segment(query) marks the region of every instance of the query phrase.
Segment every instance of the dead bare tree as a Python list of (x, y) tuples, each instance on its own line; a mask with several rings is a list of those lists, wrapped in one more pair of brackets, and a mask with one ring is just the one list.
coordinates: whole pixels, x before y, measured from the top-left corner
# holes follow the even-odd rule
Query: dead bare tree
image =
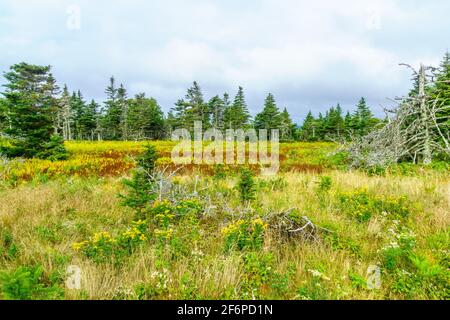
[(393, 109), (385, 109), (387, 117), (387, 122), (366, 136), (352, 141), (346, 148), (350, 155), (352, 167), (363, 167), (386, 166), (404, 159), (409, 159), (416, 163), (430, 164), (434, 155), (438, 153), (445, 153), (450, 155), (449, 132), (445, 131), (443, 123), (450, 119), (448, 112), (450, 106), (440, 101), (439, 97), (434, 99), (426, 93), (425, 86), (428, 77), (431, 83), (434, 81), (433, 77), (427, 74), (427, 70), (434, 70), (434, 68), (421, 65), (418, 72), (411, 65), (401, 64), (413, 70), (414, 74), (418, 79), (418, 94), (407, 97), (398, 98), (393, 101), (396, 105)]
[(300, 239), (308, 241), (318, 241), (320, 238), (320, 232), (334, 233), (331, 230), (321, 227), (314, 223), (306, 216), (302, 216), (296, 218), (291, 215), (298, 210), (292, 208), (285, 211), (271, 214), (267, 217), (270, 228), (274, 234), (281, 239)]

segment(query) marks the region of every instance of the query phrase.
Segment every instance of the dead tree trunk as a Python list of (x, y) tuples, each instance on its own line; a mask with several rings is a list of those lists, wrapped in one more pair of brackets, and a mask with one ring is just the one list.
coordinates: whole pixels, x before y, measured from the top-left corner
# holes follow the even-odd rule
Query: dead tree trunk
[(445, 131), (445, 124), (450, 118), (448, 112), (450, 105), (428, 95), (425, 89), (427, 78), (426, 71), (432, 69), (421, 64), (418, 72), (410, 66), (403, 64), (413, 70), (414, 74), (418, 79), (418, 95), (399, 98), (395, 102), (399, 105), (391, 109), (385, 109), (389, 123), (384, 124), (364, 137), (356, 139), (345, 148), (349, 154), (353, 167), (383, 167), (401, 161), (419, 161), (426, 165), (431, 163), (434, 155), (441, 153), (450, 155), (449, 135)]
[(421, 125), (423, 129), (424, 138), (423, 143), (424, 143), (423, 148), (422, 160), (424, 164), (430, 164), (432, 160), (431, 147), (430, 135), (428, 121), (429, 123), (429, 118), (427, 114), (426, 98), (425, 87), (426, 77), (425, 68), (423, 64), (421, 64), (419, 72), (419, 96), (418, 96), (420, 103), (420, 113)]

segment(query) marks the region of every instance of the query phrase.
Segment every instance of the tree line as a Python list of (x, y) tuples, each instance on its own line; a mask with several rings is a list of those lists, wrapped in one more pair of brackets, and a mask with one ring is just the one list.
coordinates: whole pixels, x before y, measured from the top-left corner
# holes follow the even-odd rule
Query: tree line
[[(310, 110), (301, 125), (295, 124), (286, 108), (279, 108), (273, 95), (269, 93), (265, 99), (262, 111), (252, 118), (248, 109), (243, 88), (239, 87), (233, 98), (227, 93), (216, 95), (209, 99), (205, 98), (198, 83), (194, 81), (183, 98), (178, 100), (166, 116), (155, 98), (148, 97), (142, 92), (131, 98), (123, 84), (118, 84), (112, 76), (105, 90), (106, 98), (101, 105), (93, 100), (87, 102), (80, 91), (70, 91), (66, 84), (60, 88), (51, 72), (51, 66), (40, 66), (21, 63), (12, 66), (4, 75), (7, 82), (0, 101), (0, 134), (13, 138), (17, 148), (10, 148), (8, 152), (13, 155), (30, 156), (41, 156), (48, 147), (57, 148), (60, 140), (153, 140), (170, 138), (172, 131), (177, 128), (193, 128), (194, 121), (202, 121), (203, 128), (214, 127), (220, 130), (241, 128), (270, 129), (279, 129), (281, 141), (325, 141), (348, 140), (367, 135), (371, 130), (387, 121), (376, 118), (362, 97), (353, 112), (344, 112), (339, 104), (332, 107), (323, 114), (313, 115)], [(450, 103), (450, 56), (447, 52), (441, 64), (435, 71), (436, 80), (432, 86), (427, 86), (427, 92), (446, 103)], [(410, 95), (417, 94), (417, 78)]]
[(93, 100), (86, 102), (80, 90), (70, 92), (66, 84), (61, 90), (52, 74), (50, 66), (37, 66), (21, 63), (13, 66), (4, 75), (9, 83), (5, 85), (4, 99), (0, 99), (0, 129), (3, 133), (13, 135), (17, 133), (16, 127), (22, 113), (29, 111), (23, 104), (19, 106), (18, 95), (27, 100), (28, 107), (40, 105), (39, 113), (45, 113), (47, 118), (51, 119), (52, 133), (66, 140), (150, 140), (170, 138), (171, 132), (177, 128), (193, 128), (194, 121), (202, 121), (204, 128), (214, 127), (220, 130), (243, 128), (268, 129), (280, 129), (280, 140), (287, 141), (297, 140), (312, 141), (326, 140), (336, 136), (346, 136), (350, 129), (362, 134), (378, 122), (362, 99), (355, 114), (343, 116), (341, 106), (333, 107), (324, 115), (320, 114), (316, 120), (310, 112), (301, 126), (295, 124), (286, 108), (279, 108), (273, 95), (269, 93), (265, 99), (262, 111), (252, 118), (248, 109), (243, 88), (239, 87), (233, 100), (227, 92), (206, 100), (198, 83), (195, 80), (183, 98), (178, 100), (166, 116), (155, 98), (146, 97), (145, 93), (140, 93), (130, 98), (123, 84), (117, 84), (115, 78), (111, 77), (105, 90), (106, 98), (102, 105)]

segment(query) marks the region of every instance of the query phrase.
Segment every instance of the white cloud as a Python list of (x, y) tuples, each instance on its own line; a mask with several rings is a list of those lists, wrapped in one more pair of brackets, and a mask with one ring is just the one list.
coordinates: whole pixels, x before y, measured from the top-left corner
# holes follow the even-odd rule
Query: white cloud
[[(409, 72), (398, 67), (399, 62), (420, 63), (437, 63), (447, 46), (445, 34), (450, 28), (450, 22), (446, 16), (450, 8), (447, 1), (429, 3), (414, 1), (378, 0), (358, 1), (354, 0), (332, 1), (267, 0), (261, 1), (176, 0), (166, 1), (108, 1), (4, 0), (0, 5), (0, 69), (4, 70), (11, 64), (24, 60), (36, 63), (53, 65), (58, 79), (75, 89), (79, 88), (89, 97), (101, 98), (109, 76), (113, 74), (128, 87), (132, 94), (145, 90), (148, 94), (157, 98), (166, 110), (181, 96), (191, 81), (198, 80), (208, 95), (234, 90), (241, 84), (245, 87), (250, 107), (254, 110), (259, 108), (267, 91), (274, 93), (280, 104), (286, 105), (298, 120), (310, 108), (322, 110), (339, 101), (346, 106), (353, 105), (361, 95), (366, 95), (370, 103), (377, 106), (385, 97), (403, 94), (409, 86)], [(67, 29), (67, 7), (79, 6), (81, 15), (80, 30)]]

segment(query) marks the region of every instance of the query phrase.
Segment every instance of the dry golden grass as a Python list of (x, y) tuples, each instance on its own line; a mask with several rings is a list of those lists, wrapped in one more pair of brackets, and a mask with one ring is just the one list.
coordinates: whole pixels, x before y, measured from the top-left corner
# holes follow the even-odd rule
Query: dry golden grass
[[(101, 264), (95, 263), (76, 252), (71, 247), (74, 242), (82, 241), (94, 233), (106, 230), (113, 232), (130, 224), (134, 218), (132, 211), (122, 206), (116, 194), (125, 192), (119, 178), (72, 178), (68, 177), (41, 183), (26, 184), (13, 188), (6, 188), (0, 191), (0, 230), (8, 230), (18, 250), (14, 259), (0, 254), (0, 270), (12, 271), (20, 266), (42, 265), (46, 279), (56, 274), (60, 276), (59, 286), (64, 287), (65, 271), (68, 265), (78, 265), (82, 271), (82, 290), (64, 289), (64, 298), (69, 299), (137, 299), (136, 287), (146, 285), (154, 289), (160, 286), (168, 286), (154, 293), (154, 297), (166, 299), (189, 298), (241, 298), (240, 292), (246, 275), (243, 266), (243, 252), (224, 252), (220, 229), (230, 217), (227, 213), (215, 212), (213, 217), (203, 223), (202, 240), (192, 244), (192, 250), (201, 252), (198, 257), (195, 252), (187, 257), (169, 261), (163, 268), (159, 265), (161, 257), (153, 245), (143, 245), (119, 267), (106, 263)], [(341, 192), (364, 188), (371, 194), (383, 196), (406, 196), (416, 209), (409, 219), (409, 224), (417, 237), (417, 250), (434, 259), (434, 254), (429, 245), (429, 236), (441, 233), (448, 234), (450, 221), (450, 177), (444, 174), (410, 177), (396, 176), (370, 177), (360, 172), (330, 171), (326, 173), (332, 180), (332, 186), (323, 200), (318, 199), (317, 184), (321, 175), (312, 173), (290, 173), (281, 175), (287, 185), (279, 190), (260, 190), (256, 196), (262, 212), (278, 212), (295, 207), (319, 226), (333, 226), (342, 238), (349, 239), (359, 247), (359, 253), (355, 254), (344, 248), (335, 248), (324, 240), (313, 243), (299, 241), (281, 243), (269, 233), (265, 235), (265, 244), (260, 254), (272, 252), (276, 272), (281, 275), (289, 274), (282, 290), (276, 291), (267, 285), (262, 285), (263, 298), (276, 298), (299, 299), (307, 298), (362, 299), (405, 298), (402, 294), (392, 293), (386, 284), (379, 290), (369, 290), (355, 287), (348, 275), (352, 273), (365, 277), (368, 266), (379, 263), (379, 251), (387, 242), (386, 222), (379, 216), (372, 217), (368, 223), (357, 223), (338, 210), (332, 200)], [(211, 190), (219, 185), (231, 191), (236, 182), (236, 177), (217, 182), (207, 179), (201, 180), (201, 186)], [(236, 210), (238, 216), (240, 208), (237, 196), (233, 195), (227, 201), (227, 206)], [(315, 280), (312, 270), (319, 270), (325, 277), (319, 282), (322, 289), (314, 287)], [(188, 185), (193, 183), (194, 177), (182, 176), (176, 178), (179, 183)], [(168, 277), (164, 281), (157, 277)]]

